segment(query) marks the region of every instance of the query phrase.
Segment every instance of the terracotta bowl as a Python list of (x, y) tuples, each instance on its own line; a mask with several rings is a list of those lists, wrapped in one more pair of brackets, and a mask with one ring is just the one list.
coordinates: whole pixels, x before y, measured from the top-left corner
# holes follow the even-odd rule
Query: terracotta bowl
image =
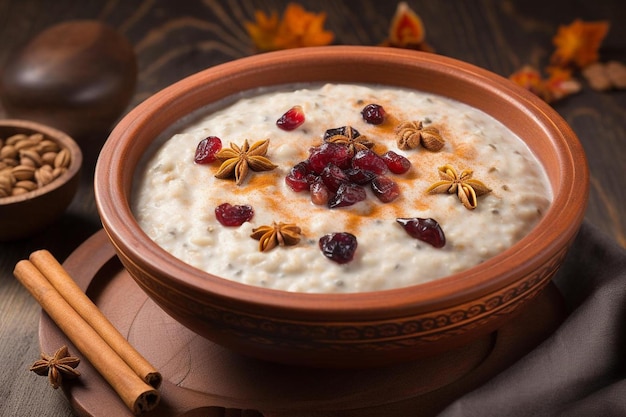
[[(234, 350), (257, 358), (297, 365), (333, 367), (363, 367), (411, 360), (462, 345), (494, 331), (546, 286), (559, 267), (583, 220), (588, 191), (588, 172), (584, 152), (571, 129), (554, 110), (534, 96), (501, 77), (466, 63), (433, 54), (379, 47), (336, 46), (285, 51), (254, 56), (217, 66), (193, 75), (154, 95), (129, 113), (113, 131), (102, 151), (95, 173), (96, 200), (104, 227), (122, 262), (143, 290), (172, 317), (198, 334)], [(258, 288), (230, 281), (199, 271), (165, 252), (140, 229), (129, 207), (133, 177), (143, 155), (162, 133), (189, 114), (227, 96), (257, 87), (302, 82), (321, 82), (325, 81), (385, 84), (413, 88), (446, 96), (479, 108), (504, 123), (525, 140), (547, 171), (554, 196), (553, 204), (532, 232), (505, 252), (470, 270), (430, 282), (401, 289), (366, 293), (329, 295), (294, 293)]]
[[(7, 183), (0, 183), (1, 190), (0, 203), (0, 241), (9, 241), (29, 237), (47, 227), (60, 216), (71, 202), (78, 188), (82, 163), (82, 153), (76, 142), (67, 134), (51, 127), (39, 123), (23, 120), (9, 119), (0, 121), (0, 138), (5, 145), (7, 139), (15, 135), (22, 134), (30, 137), (35, 134), (42, 134), (42, 141), (51, 141), (57, 144), (60, 149), (66, 149), (69, 153), (70, 163), (60, 175), (54, 174), (54, 179), (41, 179), (37, 188), (27, 192), (30, 188), (19, 187), (20, 173), (17, 178), (9, 173), (12, 169), (10, 165), (21, 162), (8, 162), (8, 160), (19, 161), (20, 157), (13, 156), (15, 149), (8, 153), (7, 146), (2, 147), (7, 154), (0, 158), (0, 174), (7, 180), (7, 175), (11, 175), (11, 186), (7, 187)], [(45, 151), (34, 144), (23, 149), (30, 149), (41, 154)], [(34, 165), (33, 170), (41, 168), (39, 163), (27, 162)], [(26, 181), (37, 184), (36, 175)], [(51, 169), (54, 164), (47, 164), (43, 161), (41, 165), (49, 165)], [(19, 188), (19, 194), (15, 195), (14, 188)], [(21, 144), (16, 147), (21, 148)]]

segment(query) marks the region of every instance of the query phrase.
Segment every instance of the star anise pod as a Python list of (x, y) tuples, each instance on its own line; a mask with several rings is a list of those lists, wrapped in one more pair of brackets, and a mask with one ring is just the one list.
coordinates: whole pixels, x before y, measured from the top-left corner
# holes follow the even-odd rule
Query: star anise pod
[(361, 135), (358, 131), (350, 126), (344, 126), (340, 128), (332, 129), (327, 130), (324, 136), (324, 140), (327, 142), (340, 144), (348, 147), (349, 152), (353, 155), (360, 150), (370, 149), (375, 145), (365, 135)]
[(42, 352), (41, 355), (41, 359), (36, 361), (30, 368), (30, 370), (41, 376), (48, 376), (50, 383), (55, 390), (61, 385), (63, 378), (75, 378), (81, 375), (75, 368), (79, 365), (81, 359), (69, 355), (67, 346), (63, 346), (55, 352), (53, 356), (50, 356)]
[(431, 151), (438, 151), (444, 146), (445, 142), (438, 129), (432, 126), (424, 127), (422, 121), (405, 121), (398, 125), (395, 130), (397, 137), (397, 144), (399, 149), (406, 150), (417, 148), (420, 144), (425, 148)]
[(279, 222), (279, 223), (274, 222), (269, 226), (261, 226), (252, 230), (251, 237), (259, 241), (259, 251), (266, 252), (271, 250), (277, 246), (290, 246), (295, 245), (301, 240), (301, 229), (294, 224), (291, 224)]
[(431, 185), (426, 191), (430, 193), (457, 193), (460, 200), (467, 209), (473, 209), (477, 207), (477, 197), (488, 193), (492, 190), (482, 182), (472, 178), (473, 174), (473, 170), (467, 169), (463, 170), (459, 175), (451, 165), (447, 164), (437, 169), (441, 180)]
[(278, 167), (265, 156), (267, 152), (269, 144), (269, 139), (255, 142), (250, 147), (247, 138), (241, 147), (233, 143), (230, 143), (230, 148), (223, 149), (214, 156), (219, 160), (223, 162), (215, 175), (217, 178), (224, 179), (234, 177), (237, 185), (240, 185), (246, 177), (250, 169), (254, 171), (268, 171)]

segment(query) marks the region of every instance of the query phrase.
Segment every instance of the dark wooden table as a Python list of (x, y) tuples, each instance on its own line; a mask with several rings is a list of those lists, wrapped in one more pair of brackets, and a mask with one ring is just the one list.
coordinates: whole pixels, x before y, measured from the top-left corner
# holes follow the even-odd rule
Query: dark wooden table
[[(42, 30), (58, 22), (73, 19), (99, 19), (118, 29), (134, 44), (139, 64), (138, 85), (130, 108), (162, 88), (188, 75), (216, 64), (253, 54), (254, 50), (243, 26), (243, 20), (252, 20), (255, 9), (282, 11), (287, 1), (239, 0), (191, 0), (175, 2), (152, 0), (133, 1), (59, 0), (52, 2), (32, 0), (0, 0), (0, 68), (4, 66), (14, 51)], [(611, 28), (601, 50), (601, 59), (626, 62), (626, 10), (620, 0), (580, 1), (514, 1), (480, 0), (430, 1), (408, 1), (424, 20), (428, 41), (438, 53), (470, 62), (506, 77), (526, 63), (544, 68), (553, 48), (551, 40), (559, 25), (571, 23), (574, 19), (611, 21)], [(0, 244), (0, 416), (57, 416), (74, 414), (60, 392), (52, 390), (45, 381), (28, 372), (28, 367), (39, 355), (37, 331), (40, 307), (11, 275), (16, 262), (38, 249), (47, 248), (62, 261), (87, 238), (100, 229), (92, 185), (94, 164), (107, 132), (79, 139), (85, 156), (83, 176), (78, 194), (62, 218), (42, 233), (25, 240)], [(598, 93), (584, 83), (582, 92), (552, 105), (574, 128), (587, 153), (591, 174), (591, 194), (586, 218), (626, 247), (626, 187), (624, 163), (626, 159), (626, 91)], [(307, 10), (328, 12), (326, 28), (336, 33), (335, 43), (374, 45), (384, 41), (396, 2), (378, 1), (300, 1)], [(0, 106), (0, 117), (7, 116)]]

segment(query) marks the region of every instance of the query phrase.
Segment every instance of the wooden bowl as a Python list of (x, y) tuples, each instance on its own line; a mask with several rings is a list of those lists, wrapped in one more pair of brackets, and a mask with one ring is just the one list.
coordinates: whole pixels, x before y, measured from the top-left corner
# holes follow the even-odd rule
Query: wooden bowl
[[(138, 106), (119, 123), (103, 148), (95, 173), (96, 200), (104, 227), (123, 264), (146, 293), (171, 316), (200, 335), (244, 354), (263, 359), (298, 365), (332, 367), (364, 367), (406, 361), (459, 346), (493, 331), (511, 318), (514, 312), (542, 291), (559, 267), (582, 222), (588, 194), (588, 171), (583, 150), (571, 129), (553, 109), (531, 94), (499, 76), (469, 64), (433, 54), (381, 47), (335, 46), (284, 51), (259, 55), (220, 65), (191, 76), (156, 94)], [(293, 293), (254, 287), (220, 278), (191, 267), (164, 251), (141, 230), (132, 214), (129, 203), (134, 175), (141, 158), (157, 137), (174, 123), (200, 108), (228, 96), (256, 87), (301, 82), (323, 82), (327, 81), (384, 84), (412, 88), (447, 96), (483, 110), (505, 124), (523, 139), (537, 156), (547, 172), (554, 197), (552, 204), (539, 224), (524, 238), (508, 250), (469, 270), (427, 283), (394, 290), (349, 294), (315, 294)]]
[[(0, 137), (4, 140), (18, 134), (29, 136), (39, 133), (43, 135), (43, 140), (49, 140), (57, 144), (60, 149), (65, 149), (69, 151), (70, 162), (62, 174), (49, 182), (45, 180), (34, 190), (20, 194), (0, 197), (0, 241), (9, 241), (29, 237), (47, 227), (61, 215), (72, 200), (78, 188), (82, 163), (82, 153), (76, 142), (68, 135), (58, 130), (39, 123), (23, 120), (9, 119), (0, 121)], [(10, 169), (3, 164), (3, 169)]]
[(111, 127), (127, 107), (135, 91), (137, 76), (137, 63), (132, 44), (120, 33), (110, 26), (98, 20), (73, 20), (59, 23), (45, 29), (12, 55), (0, 72), (0, 99), (6, 112), (10, 117), (35, 121), (62, 130), (80, 142), (92, 136), (110, 132)]

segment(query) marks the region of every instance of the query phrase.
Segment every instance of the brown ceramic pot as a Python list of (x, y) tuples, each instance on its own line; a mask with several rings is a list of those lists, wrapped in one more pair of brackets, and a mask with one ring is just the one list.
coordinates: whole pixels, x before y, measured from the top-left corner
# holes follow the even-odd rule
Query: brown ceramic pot
[[(199, 334), (242, 353), (267, 360), (300, 365), (340, 367), (362, 367), (410, 360), (461, 345), (493, 331), (511, 318), (512, 314), (541, 291), (558, 269), (583, 219), (588, 193), (588, 171), (583, 150), (571, 129), (554, 110), (531, 94), (499, 76), (466, 63), (433, 54), (379, 47), (336, 46), (292, 50), (259, 55), (216, 66), (189, 77), (149, 98), (126, 116), (113, 131), (102, 151), (95, 173), (95, 191), (102, 222), (124, 265), (147, 294), (172, 317)], [(323, 81), (384, 84), (413, 88), (446, 96), (479, 108), (502, 122), (525, 140), (547, 171), (554, 196), (553, 204), (539, 224), (531, 233), (505, 252), (470, 270), (431, 282), (396, 290), (351, 294), (315, 294), (291, 293), (248, 286), (204, 273), (180, 261), (164, 251), (142, 232), (132, 214), (129, 203), (134, 174), (141, 159), (155, 139), (181, 118), (222, 98), (256, 87), (301, 82)]]
[(64, 174), (47, 184), (27, 193), (0, 198), (0, 241), (10, 241), (28, 237), (42, 230), (56, 220), (64, 211), (71, 202), (78, 188), (83, 159), (81, 150), (76, 142), (67, 134), (49, 126), (27, 120), (8, 119), (0, 121), (0, 137), (4, 140), (14, 135), (19, 134), (31, 135), (37, 133), (41, 133), (44, 139), (55, 141), (60, 147), (70, 150), (71, 162)]

